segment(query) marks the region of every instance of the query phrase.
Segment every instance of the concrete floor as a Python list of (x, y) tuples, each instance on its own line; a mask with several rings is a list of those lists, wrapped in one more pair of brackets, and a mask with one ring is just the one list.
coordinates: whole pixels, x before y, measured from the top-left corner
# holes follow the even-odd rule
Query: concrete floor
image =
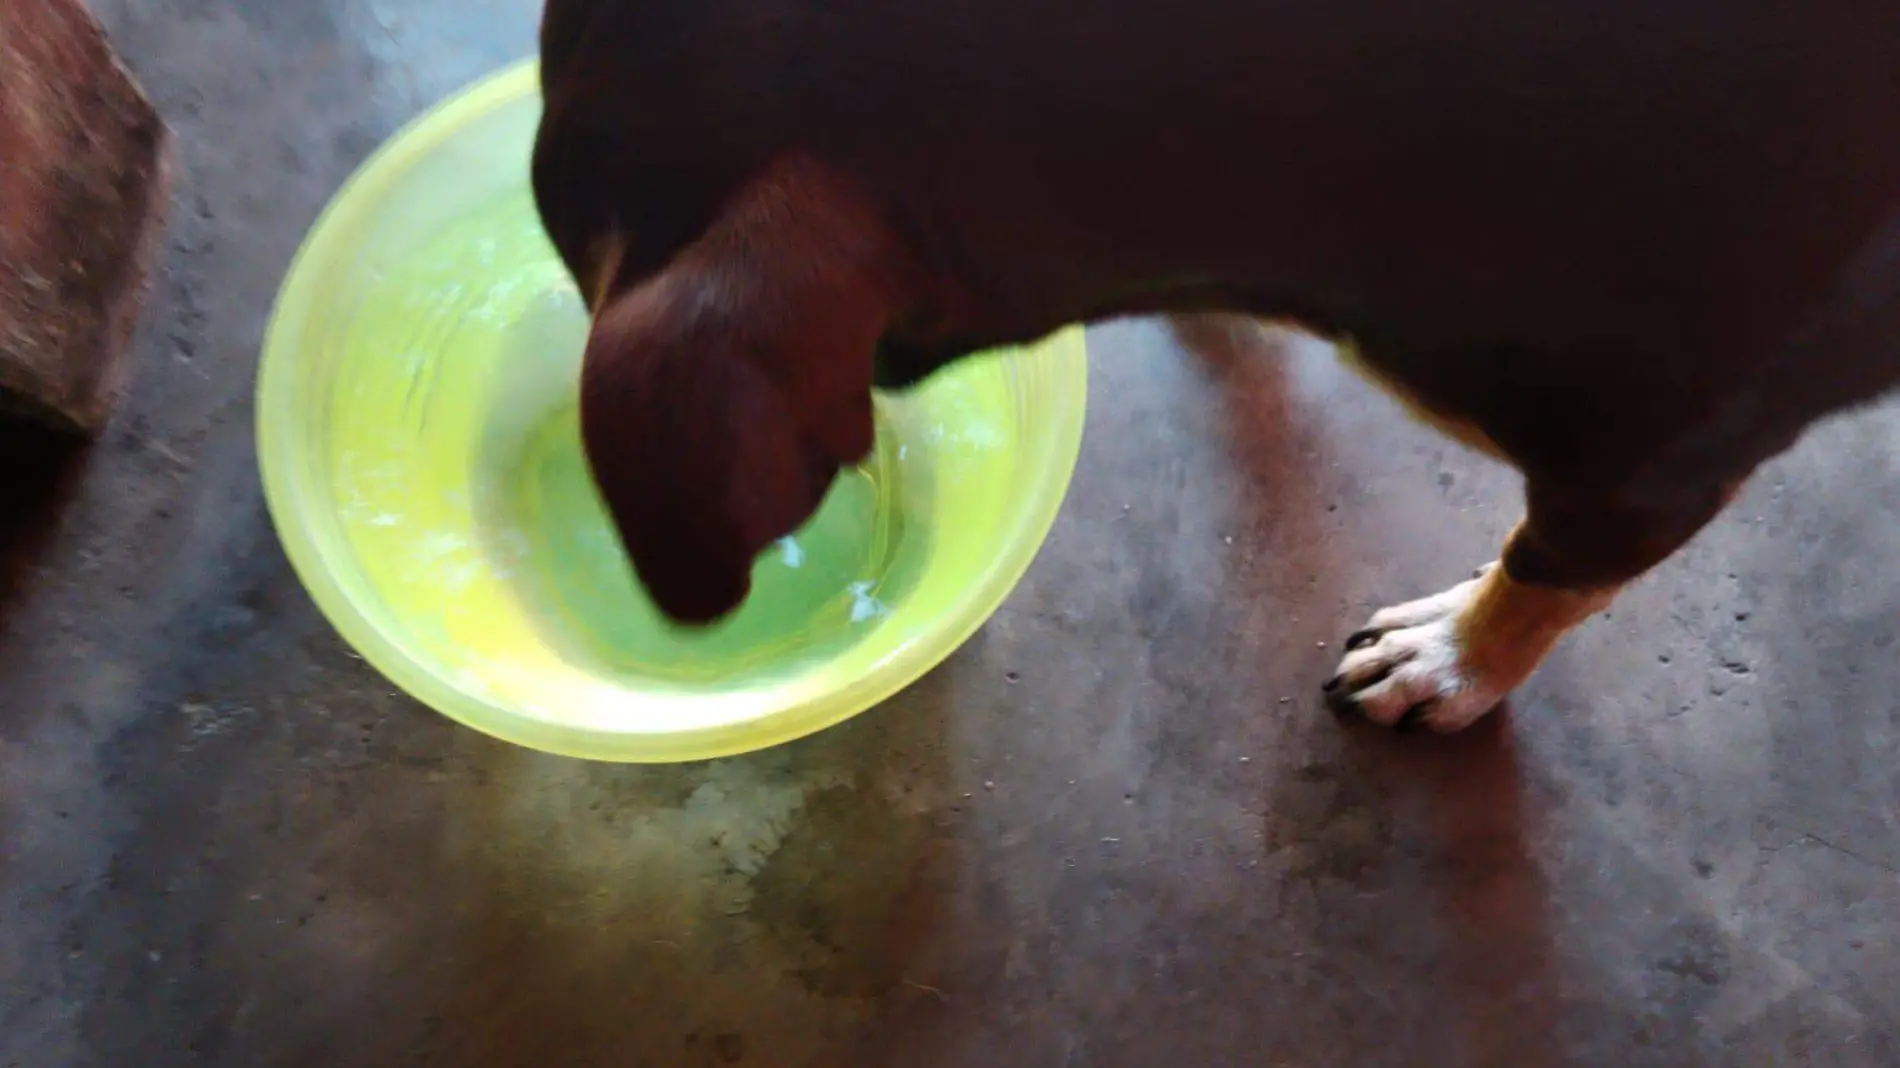
[(277, 282), (302, 232), (349, 169), (415, 109), (533, 45), (531, 0), (97, 0), (96, 6), (182, 138), (182, 187), (133, 393), (107, 439), (54, 484), (50, 525), (11, 513), (0, 533), (0, 1067), (465, 1068), (1380, 1066), (1900, 1065), (1900, 470), (1900, 410), (1829, 426), (1761, 476), (1726, 520), (1563, 647), (1502, 718), (1450, 742), (1342, 727), (1315, 700), (1342, 636), (1376, 604), (1443, 586), (1490, 556), (1516, 509), (1514, 479), (1411, 426), (1309, 345), (1203, 327), (1187, 349), (1153, 324), (1100, 330), (1086, 451), (1064, 517), (1029, 580), (975, 641), (913, 690), (842, 728), (774, 752), (706, 765), (650, 769), (590, 766), (493, 744), (397, 696), (337, 641), (293, 580), (267, 523), (254, 468), (249, 401), (259, 336)]

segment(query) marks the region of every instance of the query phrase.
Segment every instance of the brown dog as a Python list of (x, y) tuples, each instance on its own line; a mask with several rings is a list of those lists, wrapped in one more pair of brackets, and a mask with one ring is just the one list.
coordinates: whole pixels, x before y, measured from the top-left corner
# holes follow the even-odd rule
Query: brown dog
[(595, 313), (580, 392), (584, 441), (600, 488), (642, 580), (664, 610), (682, 621), (711, 621), (742, 602), (754, 554), (808, 518), (837, 470), (868, 450), (872, 385), (901, 387), (976, 349), (1035, 339), (1066, 323), (1142, 312), (1222, 310), (1293, 319), (1354, 339), (1367, 367), (1438, 424), (1522, 469), (1529, 508), (1494, 568), (1444, 594), (1376, 613), (1327, 687), (1377, 721), (1457, 730), (1526, 678), (1559, 637), (1704, 526), (1754, 468), (1827, 413), (1879, 396), (1900, 376), (1900, 26), (1889, 0), (1517, 0), (551, 0), (542, 29), (546, 112), (534, 160), (535, 195), (547, 227)]

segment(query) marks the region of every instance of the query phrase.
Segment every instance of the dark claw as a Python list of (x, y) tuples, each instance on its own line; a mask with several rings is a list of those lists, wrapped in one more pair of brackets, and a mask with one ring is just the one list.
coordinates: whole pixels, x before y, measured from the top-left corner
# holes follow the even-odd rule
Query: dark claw
[(1341, 675), (1335, 675), (1322, 685), (1322, 693), (1330, 694), (1337, 690), (1345, 680), (1343, 674)]
[(1342, 718), (1363, 718), (1363, 710), (1355, 699), (1343, 689), (1335, 689), (1326, 692), (1325, 703), (1328, 709), (1336, 716)]
[(1394, 725), (1394, 729), (1398, 731), (1411, 731), (1421, 727), (1424, 715), (1429, 711), (1433, 701), (1426, 701), (1415, 705), (1408, 709)]
[(1345, 646), (1346, 651), (1350, 652), (1376, 643), (1383, 634), (1381, 630), (1373, 628), (1363, 628), (1353, 633), (1346, 639)]

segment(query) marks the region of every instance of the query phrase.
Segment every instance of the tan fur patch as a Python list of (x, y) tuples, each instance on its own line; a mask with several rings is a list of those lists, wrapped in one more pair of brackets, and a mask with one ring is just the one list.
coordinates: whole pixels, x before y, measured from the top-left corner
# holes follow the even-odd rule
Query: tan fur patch
[(587, 300), (589, 309), (596, 312), (604, 306), (618, 275), (627, 247), (624, 236), (617, 230), (611, 230), (600, 235), (590, 247), (591, 263), (591, 274), (583, 294)]
[(1563, 635), (1612, 602), (1618, 590), (1565, 590), (1531, 586), (1512, 579), (1502, 565), (1494, 566), (1479, 582), (1474, 595), (1457, 618), (1455, 632), (1463, 667), (1473, 675), (1507, 690), (1526, 679)]

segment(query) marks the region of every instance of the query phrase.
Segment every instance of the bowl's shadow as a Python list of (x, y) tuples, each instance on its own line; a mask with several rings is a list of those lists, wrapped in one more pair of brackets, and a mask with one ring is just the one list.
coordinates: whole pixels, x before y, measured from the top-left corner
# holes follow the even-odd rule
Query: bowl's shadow
[(894, 999), (936, 999), (911, 969), (935, 937), (939, 908), (956, 898), (957, 854), (944, 813), (952, 760), (945, 739), (957, 669), (954, 661), (882, 707), (807, 739), (763, 752), (701, 764), (647, 767), (574, 764), (500, 746), (484, 746), (463, 798), (468, 849), (457, 862), (464, 886), (438, 1018), (447, 1021), (434, 1062), (506, 1068), (524, 1065), (680, 1065), (845, 1063), (870, 1022)]

